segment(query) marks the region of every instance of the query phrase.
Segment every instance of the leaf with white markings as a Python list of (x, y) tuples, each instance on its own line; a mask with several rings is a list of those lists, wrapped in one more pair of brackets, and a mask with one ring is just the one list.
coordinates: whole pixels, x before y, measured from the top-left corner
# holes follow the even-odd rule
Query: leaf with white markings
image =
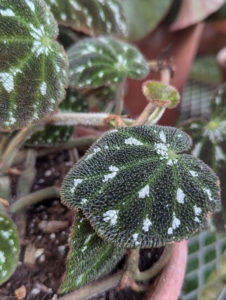
[(111, 37), (99, 37), (97, 38), (88, 38), (79, 42), (68, 50), (68, 53), (70, 65), (70, 72), (69, 76), (70, 86), (81, 88), (95, 88), (104, 85), (108, 85), (119, 82), (128, 77), (136, 79), (141, 79), (147, 76), (149, 69), (148, 63), (139, 51), (134, 46)]
[(0, 285), (4, 282), (9, 279), (9, 278), (14, 272), (16, 268), (18, 259), (19, 251), (19, 240), (17, 231), (13, 222), (4, 214), (0, 213)]
[(121, 36), (127, 36), (127, 27), (121, 4), (119, 0), (76, 0), (45, 0), (47, 4), (53, 13), (56, 19), (60, 24), (74, 28), (76, 30), (81, 31), (91, 36), (95, 35), (106, 34), (115, 34)]
[(191, 153), (195, 156), (200, 158), (214, 170), (219, 177), (221, 184), (221, 190), (223, 209), (226, 210), (226, 183), (225, 181), (226, 175), (226, 111), (225, 107), (226, 101), (226, 83), (218, 88), (213, 97), (211, 104), (210, 114), (208, 120), (190, 120), (184, 123), (181, 127), (182, 129), (190, 134), (193, 140), (194, 144)]
[(12, 130), (21, 128), (27, 125), (38, 121), (55, 110), (60, 102), (65, 96), (65, 87), (67, 83), (68, 64), (66, 55), (63, 49), (56, 41), (58, 33), (57, 24), (43, 0), (23, 0), (19, 1), (9, 0), (2, 0), (0, 3), (0, 99), (0, 130)]
[[(63, 125), (61, 126), (56, 126), (49, 124), (47, 124), (42, 131), (38, 131), (34, 134), (33, 134), (31, 138), (26, 141), (26, 144), (29, 144), (41, 146), (48, 146), (57, 145), (66, 142), (72, 135), (74, 131), (74, 126)], [(59, 107), (59, 111), (64, 112), (88, 112), (88, 105), (86, 101), (82, 95), (77, 91), (68, 89), (66, 99), (60, 103)]]
[(169, 127), (141, 125), (143, 126), (128, 127), (110, 131), (105, 134), (89, 149), (85, 155), (71, 170), (65, 179), (62, 186), (62, 202), (72, 208), (81, 209), (96, 231), (103, 239), (125, 248), (141, 248), (162, 246), (173, 241), (179, 241), (189, 237), (202, 226), (206, 223), (206, 219), (209, 212), (213, 212), (220, 205), (220, 192), (218, 179), (211, 169), (201, 161), (189, 155), (179, 153), (187, 150), (191, 145), (191, 139), (187, 134), (179, 130)]
[[(64, 281), (60, 289), (60, 293), (67, 292), (74, 289), (78, 288), (86, 284), (92, 280), (95, 280), (109, 273), (116, 264), (123, 256), (124, 250), (118, 248), (113, 245), (108, 243), (99, 237), (92, 228), (90, 224), (84, 217), (80, 211), (76, 217), (76, 221), (73, 227), (71, 240), (70, 241), (70, 252), (68, 256), (66, 272), (65, 276)], [(82, 199), (84, 203), (87, 199)]]

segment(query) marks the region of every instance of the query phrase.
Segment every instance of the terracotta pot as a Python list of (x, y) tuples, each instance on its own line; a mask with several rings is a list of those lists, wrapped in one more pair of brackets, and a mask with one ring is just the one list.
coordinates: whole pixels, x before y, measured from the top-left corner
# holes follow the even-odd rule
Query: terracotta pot
[(185, 273), (186, 268), (187, 252), (187, 242), (185, 240), (179, 243), (175, 243), (172, 252), (170, 259), (161, 273), (156, 279), (150, 288), (150, 289), (146, 296), (145, 300), (175, 300), (179, 297)]
[[(191, 64), (195, 56), (204, 27), (204, 24), (198, 24), (188, 28), (174, 32), (169, 31), (168, 27), (162, 26), (159, 27), (147, 37), (139, 42), (137, 46), (148, 60), (156, 60), (161, 52), (169, 46), (172, 52), (173, 62), (176, 68), (174, 76), (172, 79), (171, 84), (177, 88), (180, 93), (181, 93), (186, 82)], [(141, 89), (142, 81), (128, 80), (128, 93), (125, 99), (125, 105), (132, 117), (137, 117), (146, 105), (147, 101), (143, 95)], [(166, 125), (174, 125), (178, 112), (178, 107), (175, 109), (167, 110), (163, 116), (160, 123)], [(150, 79), (160, 80), (160, 77), (151, 73), (145, 80)]]

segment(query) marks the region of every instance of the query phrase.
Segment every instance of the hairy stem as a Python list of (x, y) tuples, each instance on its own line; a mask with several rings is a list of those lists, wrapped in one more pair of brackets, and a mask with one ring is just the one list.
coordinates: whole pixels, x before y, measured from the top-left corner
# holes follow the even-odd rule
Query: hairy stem
[(174, 244), (170, 244), (166, 245), (162, 254), (158, 261), (150, 268), (142, 272), (139, 269), (139, 260), (140, 256), (139, 253), (139, 249), (131, 249), (128, 257), (127, 266), (127, 272), (134, 280), (138, 281), (142, 281), (149, 280), (156, 276), (157, 274), (161, 272), (161, 271), (168, 261), (170, 257)]
[(118, 86), (116, 95), (115, 104), (115, 109), (114, 113), (120, 115), (122, 113), (124, 105), (124, 97), (125, 85), (126, 81), (124, 80), (122, 81), (118, 84)]
[(45, 188), (39, 191), (31, 193), (23, 197), (17, 201), (11, 206), (10, 211), (13, 213), (17, 213), (21, 211), (25, 210), (31, 205), (33, 205), (45, 200), (53, 198), (59, 198), (60, 196), (60, 189), (54, 186), (46, 188)]
[(156, 108), (156, 106), (154, 104), (150, 103), (149, 102), (142, 112), (138, 118), (133, 124), (134, 126), (139, 125), (145, 124), (148, 120), (150, 116), (151, 115), (153, 114)]
[(2, 157), (2, 160), (0, 166), (0, 171), (4, 173), (11, 165), (13, 161), (15, 156), (17, 153), (19, 149), (32, 134), (38, 130), (39, 130), (43, 127), (40, 125), (31, 125), (21, 130), (11, 141), (5, 151)]
[(123, 274), (123, 272), (120, 272), (107, 278), (101, 281), (100, 281), (87, 285), (83, 288), (76, 290), (73, 292), (64, 296), (60, 297), (59, 300), (84, 300), (93, 296), (97, 294), (103, 293), (103, 292), (108, 290), (117, 286), (121, 279)]

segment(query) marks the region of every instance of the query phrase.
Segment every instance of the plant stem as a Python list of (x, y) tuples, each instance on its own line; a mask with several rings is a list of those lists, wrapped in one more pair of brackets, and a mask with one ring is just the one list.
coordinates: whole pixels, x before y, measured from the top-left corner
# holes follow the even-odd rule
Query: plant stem
[(125, 83), (126, 83), (125, 79), (118, 84), (118, 85), (115, 101), (115, 108), (114, 113), (120, 115), (122, 113), (124, 105), (124, 99)]
[(121, 272), (118, 273), (109, 277), (109, 278), (87, 285), (83, 288), (76, 290), (73, 292), (64, 296), (60, 297), (59, 300), (84, 300), (88, 298), (97, 294), (103, 293), (103, 292), (108, 290), (117, 286), (121, 279), (123, 274), (122, 270)]
[(42, 128), (43, 127), (39, 124), (40, 125), (31, 125), (21, 130), (11, 141), (3, 154), (0, 166), (0, 170), (4, 173), (11, 165), (13, 161), (15, 156), (17, 153), (19, 149), (24, 143), (33, 133)]
[(162, 254), (158, 261), (150, 268), (142, 272), (139, 269), (139, 257), (140, 259), (139, 250), (141, 249), (130, 249), (130, 253), (128, 257), (127, 264), (127, 271), (126, 271), (134, 280), (139, 281), (143, 281), (152, 279), (155, 276), (159, 273), (160, 273), (163, 268), (168, 261), (170, 257), (173, 247), (174, 244), (169, 244), (167, 245), (166, 245)]
[(6, 175), (4, 176), (5, 175), (1, 176), (0, 177), (0, 198), (4, 199), (5, 200), (10, 201), (11, 199), (11, 190), (10, 177)]
[(166, 108), (158, 107), (156, 107), (152, 114), (151, 114), (146, 122), (147, 125), (153, 125), (157, 123), (164, 113)]
[(151, 103), (148, 103), (138, 118), (133, 124), (133, 126), (145, 124), (148, 120), (150, 116), (151, 115), (153, 114), (156, 108), (156, 106)]
[(79, 138), (71, 139), (66, 142), (55, 147), (54, 147), (43, 149), (40, 150), (37, 155), (39, 157), (49, 154), (59, 152), (64, 150), (68, 150), (79, 147), (89, 146), (93, 144), (101, 135), (97, 134), (99, 135), (92, 135)]
[(25, 210), (31, 205), (33, 205), (45, 200), (53, 198), (59, 198), (60, 196), (60, 189), (54, 186), (50, 187), (48, 187), (36, 192), (31, 193), (25, 196), (17, 201), (11, 206), (10, 211), (13, 213), (17, 213), (21, 211)]

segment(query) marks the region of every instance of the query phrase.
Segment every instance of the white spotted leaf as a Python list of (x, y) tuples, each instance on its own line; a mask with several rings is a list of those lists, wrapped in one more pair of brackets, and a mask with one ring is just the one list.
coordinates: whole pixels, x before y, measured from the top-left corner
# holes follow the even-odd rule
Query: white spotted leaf
[(75, 30), (84, 32), (85, 34), (93, 36), (103, 34), (115, 34), (119, 36), (127, 36), (127, 26), (123, 12), (123, 9), (119, 0), (63, 0), (45, 0), (45, 1), (51, 10), (59, 24), (72, 27)]
[[(211, 167), (214, 171), (219, 177), (221, 184), (222, 208), (225, 213), (226, 209), (226, 118), (226, 111), (225, 107), (226, 101), (226, 84), (219, 87), (214, 94), (211, 101), (209, 117), (204, 120), (197, 120), (193, 119), (189, 120), (180, 126), (184, 131), (191, 135), (194, 144), (191, 150), (192, 155), (198, 157)], [(217, 222), (219, 226), (220, 222)], [(222, 218), (225, 219), (225, 216)]]
[(68, 50), (68, 54), (70, 65), (70, 72), (69, 76), (70, 86), (81, 88), (94, 88), (105, 85), (108, 85), (119, 82), (128, 77), (136, 79), (141, 79), (147, 76), (149, 69), (148, 63), (139, 51), (133, 46), (127, 43), (111, 37), (100, 37), (96, 38), (88, 38), (79, 42)]
[(63, 283), (61, 287), (59, 292), (62, 293), (67, 292), (80, 287), (109, 273), (116, 264), (122, 257), (124, 252), (123, 250), (116, 247), (112, 244), (108, 243), (99, 237), (97, 235), (89, 223), (84, 217), (81, 212), (79, 212), (72, 230), (72, 235), (70, 241), (70, 251), (68, 255), (67, 262), (66, 271)]
[(23, 127), (31, 123), (37, 122), (55, 110), (64, 97), (68, 74), (68, 63), (66, 54), (63, 49), (56, 41), (58, 33), (57, 24), (43, 0), (23, 0), (19, 1), (9, 0), (2, 0), (0, 3), (0, 105), (0, 129), (4, 131), (18, 129)]
[[(44, 129), (33, 134), (31, 138), (26, 141), (26, 144), (34, 145), (43, 147), (48, 146), (57, 145), (66, 142), (72, 135), (74, 131), (74, 126), (65, 125), (59, 126), (52, 125), (50, 124), (46, 124)], [(88, 112), (88, 105), (84, 97), (77, 91), (68, 89), (66, 97), (60, 104), (58, 108), (60, 112)]]
[(10, 277), (14, 272), (16, 268), (18, 260), (19, 250), (19, 240), (17, 231), (14, 224), (6, 215), (1, 213), (0, 216), (0, 284), (1, 284), (10, 278)]
[(141, 126), (121, 128), (107, 132), (90, 148), (84, 156), (71, 170), (64, 180), (61, 193), (62, 197), (62, 202), (72, 208), (81, 209), (99, 236), (108, 241), (124, 248), (142, 248), (163, 246), (173, 241), (179, 241), (189, 237), (196, 231), (205, 224), (208, 213), (216, 210), (220, 204), (220, 194), (218, 178), (209, 167), (195, 157), (180, 153), (186, 151), (191, 145), (191, 138), (185, 133), (175, 128), (159, 126)]

